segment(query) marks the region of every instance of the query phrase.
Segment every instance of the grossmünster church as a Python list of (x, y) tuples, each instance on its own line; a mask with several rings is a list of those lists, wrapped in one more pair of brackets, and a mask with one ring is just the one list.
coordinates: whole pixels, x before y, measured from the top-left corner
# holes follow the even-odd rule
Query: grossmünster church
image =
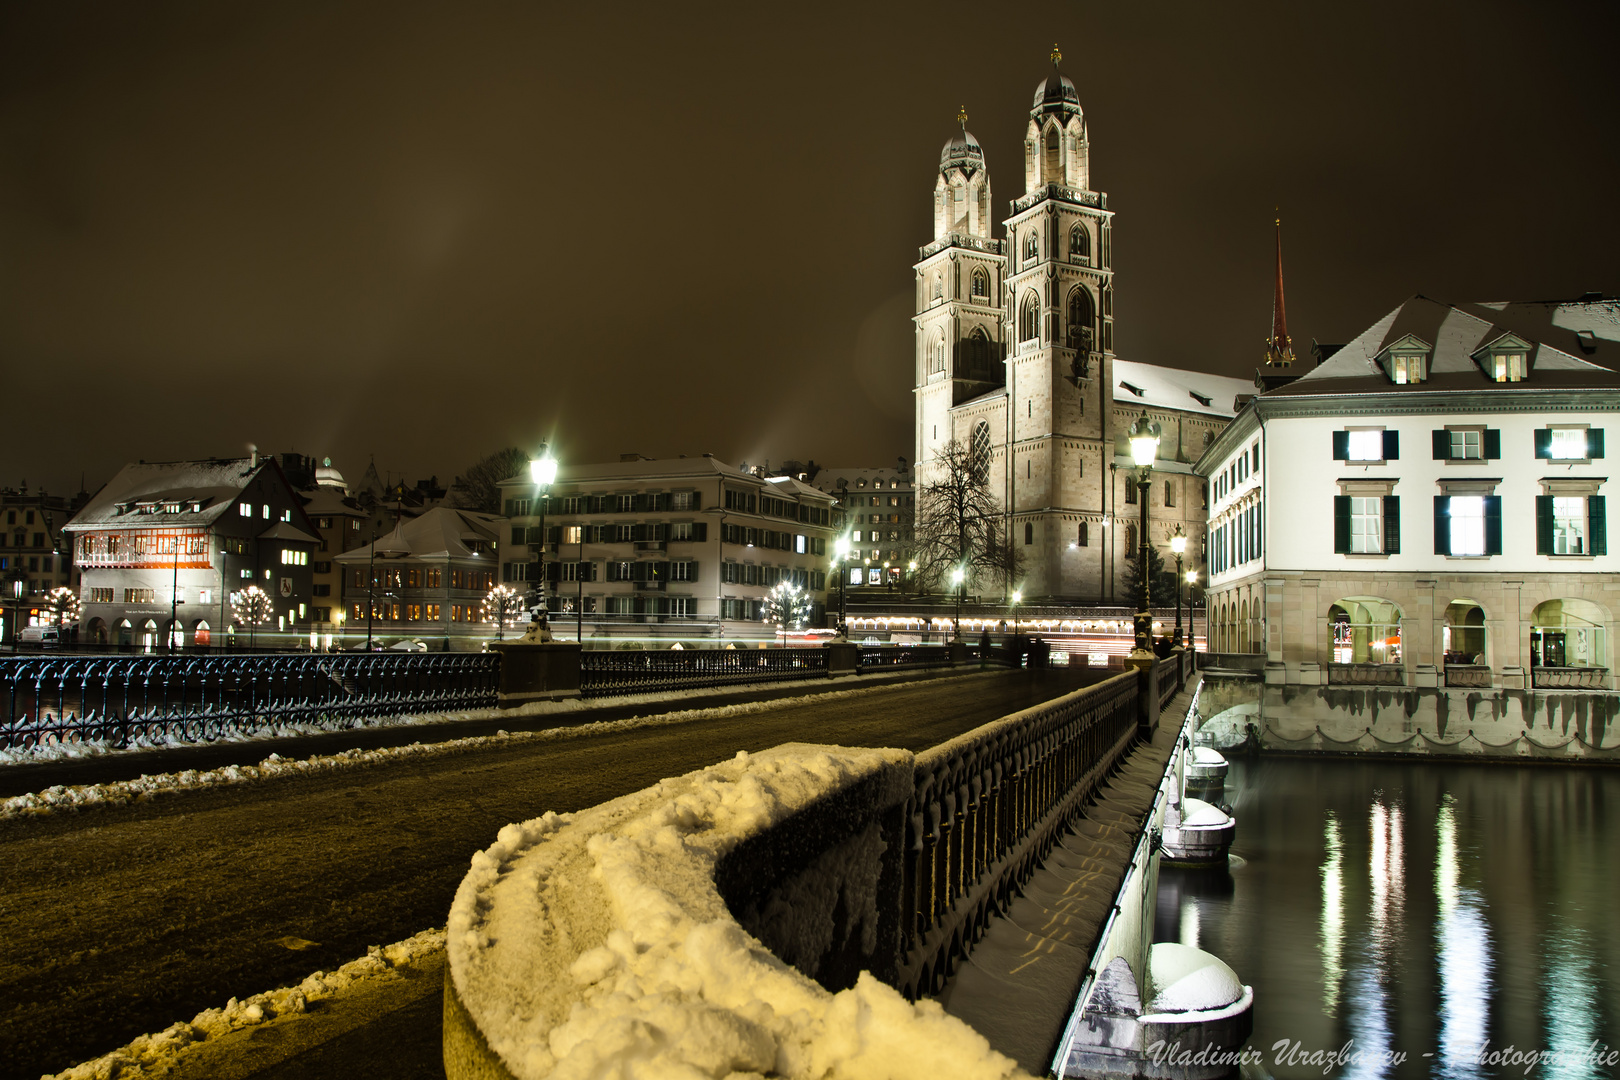
[[(1169, 538), (1179, 527), (1188, 537), (1189, 567), (1201, 567), (1207, 513), (1202, 482), (1190, 465), (1234, 414), (1236, 396), (1256, 391), (1244, 380), (1167, 368), (1115, 356), (1115, 216), (1093, 178), (1090, 134), (1075, 84), (1060, 71), (1061, 54), (1054, 48), (1050, 73), (1036, 87), (1022, 138), (1023, 193), (1011, 203), (998, 234), (984, 150), (959, 114), (959, 130), (944, 144), (933, 194), (934, 236), (920, 251), (916, 270), (915, 459), (919, 484), (930, 481), (940, 449), (954, 439), (987, 470), (1005, 515), (1006, 539), (1024, 554), (1024, 598), (1129, 604), (1124, 555), (1136, 546), (1140, 508), (1124, 432), (1145, 411), (1164, 431), (1149, 493), (1149, 540), (1169, 558)], [(978, 582), (975, 592), (1000, 592), (990, 582)], [(1257, 340), (1267, 314), (1257, 310)]]

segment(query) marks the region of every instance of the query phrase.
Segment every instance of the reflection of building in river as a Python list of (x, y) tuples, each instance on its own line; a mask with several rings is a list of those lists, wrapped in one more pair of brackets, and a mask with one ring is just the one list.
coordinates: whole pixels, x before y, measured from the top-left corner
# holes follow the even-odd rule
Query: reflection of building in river
[(1211, 483), (1209, 619), (1212, 651), (1264, 653), (1276, 681), (1434, 686), (1611, 688), (1613, 597), (1607, 586), (1620, 562), (1607, 552), (1605, 429), (1620, 412), (1620, 300), (1589, 296), (1576, 301), (1450, 305), (1414, 296), (1343, 347), (1318, 347), (1319, 365), (1297, 378), (1272, 376), (1196, 464)]

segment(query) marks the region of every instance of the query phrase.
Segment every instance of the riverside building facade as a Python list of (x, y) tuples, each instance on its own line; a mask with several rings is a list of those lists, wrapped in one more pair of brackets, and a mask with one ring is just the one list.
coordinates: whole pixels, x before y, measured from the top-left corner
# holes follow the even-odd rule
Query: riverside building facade
[(1310, 371), (1255, 398), (1197, 462), (1212, 491), (1209, 608), (1211, 651), (1263, 654), (1270, 681), (1502, 687), (1612, 687), (1619, 558), (1608, 552), (1606, 434), (1620, 415), (1620, 301), (1592, 295), (1568, 302), (1450, 304), (1415, 295)]
[(586, 645), (702, 643), (751, 643), (776, 637), (776, 628), (764, 622), (767, 593), (785, 581), (806, 591), (814, 627), (824, 622), (833, 526), (834, 497), (792, 477), (760, 477), (708, 456), (655, 460), (627, 454), (619, 463), (562, 466), (545, 499), (542, 525), (534, 485), (523, 475), (501, 483), (505, 516), (500, 581), (526, 594), (537, 573), (534, 546), (543, 543), (547, 602), (553, 631), (563, 638), (579, 633)]

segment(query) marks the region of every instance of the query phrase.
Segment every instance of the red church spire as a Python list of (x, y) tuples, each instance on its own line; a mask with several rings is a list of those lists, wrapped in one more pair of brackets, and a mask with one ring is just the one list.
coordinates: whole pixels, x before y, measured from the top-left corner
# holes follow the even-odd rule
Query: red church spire
[(1280, 223), (1280, 216), (1276, 221), (1276, 275), (1272, 333), (1266, 344), (1265, 364), (1269, 367), (1286, 367), (1291, 365), (1295, 358), (1286, 323), (1282, 266)]

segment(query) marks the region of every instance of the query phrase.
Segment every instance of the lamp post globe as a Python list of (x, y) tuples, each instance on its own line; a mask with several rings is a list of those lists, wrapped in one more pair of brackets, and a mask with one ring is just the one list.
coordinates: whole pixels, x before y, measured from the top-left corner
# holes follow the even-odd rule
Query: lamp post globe
[(533, 604), (530, 628), (525, 638), (535, 641), (550, 641), (550, 636), (546, 606), (544, 561), (546, 537), (545, 519), (549, 489), (557, 476), (558, 464), (546, 444), (542, 444), (539, 455), (529, 461), (530, 477), (535, 486), (535, 501), (539, 524), (530, 543), (535, 553), (535, 576), (532, 590)]
[(1144, 412), (1130, 427), (1127, 434), (1133, 461), (1139, 469), (1138, 483), (1140, 510), (1138, 557), (1138, 609), (1134, 622), (1134, 644), (1129, 660), (1131, 666), (1144, 666), (1153, 663), (1149, 559), (1148, 514), (1152, 466), (1157, 456), (1161, 433), (1160, 425)]
[(837, 569), (839, 585), (839, 615), (837, 633), (840, 638), (847, 637), (846, 615), (847, 569), (846, 564), (852, 547), (847, 536), (841, 536), (836, 540), (834, 548), (835, 554), (834, 562)]

